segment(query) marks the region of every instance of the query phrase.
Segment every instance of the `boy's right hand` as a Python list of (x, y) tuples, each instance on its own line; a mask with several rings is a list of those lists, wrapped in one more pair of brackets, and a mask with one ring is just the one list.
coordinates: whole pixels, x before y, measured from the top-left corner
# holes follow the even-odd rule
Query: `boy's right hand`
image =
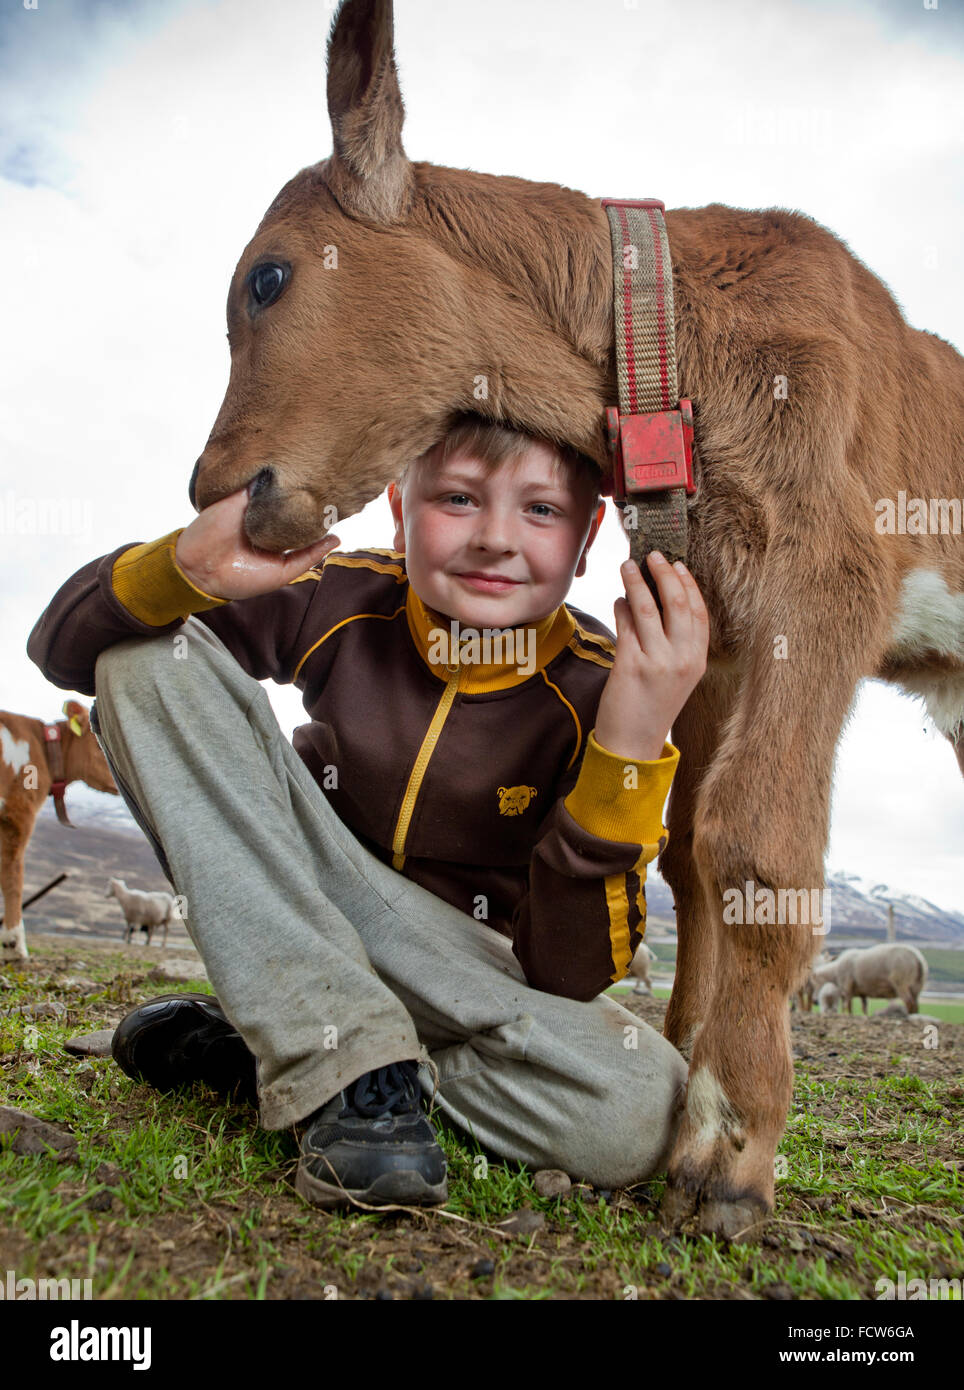
[(242, 524), (248, 500), (246, 487), (206, 507), (178, 536), (174, 557), (179, 568), (195, 586), (210, 596), (226, 599), (247, 598), (271, 592), (303, 574), (340, 544), (338, 537), (330, 534), (310, 546), (282, 554), (255, 549), (245, 535)]

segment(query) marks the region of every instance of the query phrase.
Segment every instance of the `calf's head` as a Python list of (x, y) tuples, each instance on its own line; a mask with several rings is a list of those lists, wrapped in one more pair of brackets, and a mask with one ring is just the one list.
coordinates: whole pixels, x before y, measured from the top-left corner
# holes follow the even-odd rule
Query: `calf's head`
[(456, 415), (469, 411), (575, 447), (609, 468), (602, 424), (604, 402), (614, 398), (610, 314), (606, 285), (612, 282), (607, 218), (598, 203), (558, 186), (409, 162), (402, 145), (403, 106), (395, 69), (391, 0), (345, 0), (335, 18), (328, 45), (328, 102), (333, 154), (296, 174), (275, 198), (237, 264), (226, 301), (232, 366), (226, 396), (190, 483), (191, 501), (199, 510), (247, 486), (245, 532), (253, 545), (273, 552), (305, 547), (381, 492), (406, 462), (438, 442)]
[(117, 795), (119, 792), (100, 746), (90, 725), (88, 712), (82, 704), (73, 700), (67, 700), (62, 708), (68, 722), (63, 734), (64, 771), (67, 782), (79, 780), (97, 790)]

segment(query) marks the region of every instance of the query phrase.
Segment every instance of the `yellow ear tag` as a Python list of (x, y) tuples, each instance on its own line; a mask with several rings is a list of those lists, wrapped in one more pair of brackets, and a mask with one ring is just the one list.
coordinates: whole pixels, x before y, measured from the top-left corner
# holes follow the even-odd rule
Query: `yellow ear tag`
[(72, 716), (68, 722), (71, 729), (75, 735), (82, 738), (83, 730), (79, 720), (76, 716)]

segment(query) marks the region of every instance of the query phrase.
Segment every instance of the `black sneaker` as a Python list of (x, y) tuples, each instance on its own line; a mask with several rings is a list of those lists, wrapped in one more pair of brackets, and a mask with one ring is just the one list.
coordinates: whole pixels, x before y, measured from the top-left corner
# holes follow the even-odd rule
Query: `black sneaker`
[(130, 1078), (144, 1082), (165, 1093), (201, 1081), (225, 1097), (235, 1092), (242, 1098), (257, 1105), (256, 1060), (213, 996), (196, 993), (178, 993), (156, 997), (136, 1007), (122, 1019), (113, 1036), (111, 1047), (113, 1059)]
[(327, 1208), (350, 1206), (355, 1200), (374, 1206), (389, 1204), (436, 1205), (447, 1202), (446, 1162), (431, 1125), (421, 1106), (417, 1062), (406, 1060), (364, 1074), (306, 1120), (295, 1187), (308, 1202)]

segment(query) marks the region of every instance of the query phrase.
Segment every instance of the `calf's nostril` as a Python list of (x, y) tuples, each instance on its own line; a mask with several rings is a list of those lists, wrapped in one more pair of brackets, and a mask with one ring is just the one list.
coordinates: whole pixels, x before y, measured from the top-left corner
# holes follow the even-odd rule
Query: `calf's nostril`
[(254, 499), (262, 492), (270, 489), (273, 484), (274, 476), (273, 469), (269, 466), (265, 466), (258, 473), (249, 485), (249, 498)]
[(195, 464), (189, 484), (189, 499), (193, 508), (197, 511), (196, 492), (196, 486), (200, 464), (200, 458)]

